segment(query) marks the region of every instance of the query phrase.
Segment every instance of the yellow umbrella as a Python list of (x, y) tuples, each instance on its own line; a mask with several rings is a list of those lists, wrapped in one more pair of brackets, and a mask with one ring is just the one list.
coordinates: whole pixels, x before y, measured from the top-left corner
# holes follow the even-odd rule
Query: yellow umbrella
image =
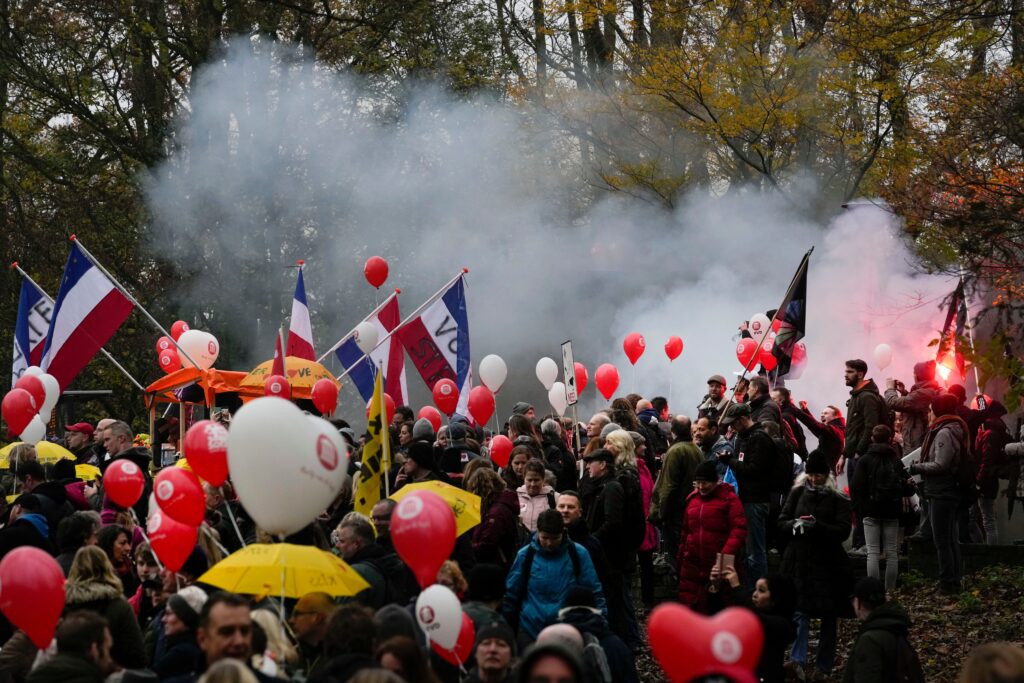
[[(42, 464), (51, 464), (63, 459), (75, 459), (75, 455), (61, 445), (47, 441), (40, 441), (35, 446), (38, 461)], [(0, 467), (9, 468), (9, 456), (14, 447), (23, 442), (14, 442), (0, 449)]]
[(346, 563), (332, 554), (310, 546), (281, 543), (277, 544), (252, 544), (234, 553), (209, 569), (198, 581), (236, 593), (259, 595), (271, 595), (298, 598), (310, 592), (324, 592), (332, 596), (352, 596), (369, 587), (368, 583)]
[(100, 469), (95, 466), (87, 464), (79, 464), (75, 466), (76, 476), (84, 481), (93, 481), (100, 477), (101, 473)]
[[(288, 356), (285, 360), (286, 375), (292, 388), (311, 388), (318, 380), (326, 378), (335, 381), (334, 375), (325, 367), (319, 363), (296, 357)], [(256, 367), (240, 382), (240, 386), (246, 386), (263, 387), (266, 379), (270, 376), (274, 360), (268, 360)]]
[(430, 491), (441, 496), (452, 509), (455, 516), (457, 531), (457, 535), (461, 535), (481, 523), (481, 499), (476, 495), (454, 486), (434, 480), (406, 485), (390, 496), (394, 500), (399, 501), (412, 492), (422, 490)]

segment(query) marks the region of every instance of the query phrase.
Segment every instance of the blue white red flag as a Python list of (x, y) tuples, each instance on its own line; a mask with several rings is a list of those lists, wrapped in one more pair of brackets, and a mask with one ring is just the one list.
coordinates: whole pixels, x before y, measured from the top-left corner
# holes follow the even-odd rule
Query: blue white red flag
[(84, 367), (97, 353), (127, 318), (134, 306), (98, 267), (90, 261), (77, 243), (73, 243), (53, 309), (40, 368), (57, 379), (62, 393)]
[(365, 318), (363, 322), (370, 322), (377, 328), (378, 338), (386, 340), (368, 355), (363, 353), (352, 334), (345, 338), (335, 352), (338, 359), (346, 369), (350, 378), (365, 401), (372, 399), (378, 367), (384, 367), (384, 391), (392, 398), (396, 405), (404, 405), (408, 396), (404, 360), (404, 353), (401, 343), (391, 335), (401, 320), (397, 296), (393, 295), (387, 301)]
[(39, 366), (42, 358), (48, 329), (54, 304), (29, 282), (23, 278), (20, 294), (19, 305), (15, 327), (12, 372), (12, 387), (29, 366)]
[(293, 301), (287, 345), (286, 355), (312, 361), (316, 360), (310, 316), (305, 292), (302, 267), (300, 267)]
[(427, 385), (431, 389), (439, 379), (446, 378), (454, 380), (459, 390), (459, 403), (455, 411), (462, 415), (468, 415), (468, 401), (472, 380), (470, 360), (470, 341), (464, 283), (464, 276), (460, 276), (437, 298), (423, 309), (421, 313), (400, 328), (397, 333), (414, 364)]

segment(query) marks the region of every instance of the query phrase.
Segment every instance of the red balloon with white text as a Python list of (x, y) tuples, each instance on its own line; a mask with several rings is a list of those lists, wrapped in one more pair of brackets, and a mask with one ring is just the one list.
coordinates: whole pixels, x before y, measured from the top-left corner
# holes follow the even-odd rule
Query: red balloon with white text
[(644, 337), (640, 334), (635, 332), (627, 335), (624, 341), (623, 348), (631, 364), (635, 365), (638, 360), (643, 354), (646, 348), (646, 343)]
[(459, 397), (459, 391), (454, 381), (444, 378), (437, 381), (432, 390), (432, 394), (434, 402), (438, 409), (444, 414), (450, 417), (455, 411), (458, 405)]
[(435, 584), (438, 570), (454, 549), (456, 537), (456, 524), (452, 508), (438, 495), (430, 491), (421, 490), (404, 497), (393, 510), (390, 528), (390, 536), (397, 553), (412, 570), (422, 588)]
[(145, 485), (145, 477), (141, 468), (135, 463), (127, 459), (120, 459), (112, 462), (107, 468), (103, 477), (103, 485), (106, 496), (117, 505), (126, 509), (135, 505), (142, 495)]
[(212, 420), (203, 420), (194, 424), (186, 433), (183, 443), (183, 453), (193, 471), (201, 478), (214, 486), (222, 486), (228, 475), (227, 452), (228, 433), (224, 425)]

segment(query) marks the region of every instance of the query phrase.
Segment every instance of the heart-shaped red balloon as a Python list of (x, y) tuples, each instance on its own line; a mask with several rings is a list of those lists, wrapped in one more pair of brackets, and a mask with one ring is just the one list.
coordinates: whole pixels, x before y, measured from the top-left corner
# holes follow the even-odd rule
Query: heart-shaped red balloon
[(735, 607), (726, 609), (710, 618), (698, 614), (686, 607), (676, 604), (662, 604), (653, 611), (648, 622), (648, 636), (653, 655), (672, 683), (683, 683), (698, 677), (714, 674), (727, 675), (738, 681), (757, 681), (752, 672), (757, 666), (763, 645), (764, 635), (760, 622), (754, 613), (747, 609)]

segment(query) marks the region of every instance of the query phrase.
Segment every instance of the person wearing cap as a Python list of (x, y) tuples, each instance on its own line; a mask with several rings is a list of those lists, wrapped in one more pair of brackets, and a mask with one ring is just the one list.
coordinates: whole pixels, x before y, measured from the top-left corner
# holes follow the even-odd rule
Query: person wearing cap
[(516, 655), (516, 638), (511, 628), (502, 620), (490, 622), (477, 630), (475, 649), (475, 659), (476, 665), (470, 672), (467, 683), (508, 683), (513, 680), (513, 661)]
[(512, 414), (515, 415), (521, 415), (532, 421), (536, 415), (534, 406), (526, 402), (518, 402), (513, 405)]
[(802, 665), (806, 663), (810, 618), (819, 618), (821, 622), (816, 664), (816, 676), (828, 678), (834, 665), (838, 618), (853, 617), (848, 598), (853, 585), (853, 572), (849, 557), (843, 545), (850, 533), (851, 521), (851, 507), (848, 499), (837, 491), (826, 458), (820, 451), (814, 450), (808, 455), (804, 474), (800, 475), (786, 500), (778, 520), (779, 530), (791, 537), (783, 555), (779, 573), (792, 577), (797, 587), (797, 637), (789, 659)]
[(861, 623), (856, 640), (850, 652), (844, 671), (843, 683), (882, 683), (893, 680), (894, 673), (898, 670), (898, 652), (902, 641), (907, 640), (911, 622), (906, 610), (898, 604), (887, 601), (884, 586), (877, 578), (867, 577), (857, 582), (852, 593), (852, 605), (857, 618)]
[(165, 637), (155, 648), (151, 667), (161, 680), (194, 672), (200, 654), (200, 650), (195, 640), (199, 622), (199, 616), (208, 597), (205, 591), (196, 586), (189, 586), (169, 597), (162, 618)]
[(94, 464), (98, 461), (93, 446), (93, 439), (94, 429), (89, 423), (80, 422), (65, 426), (64, 442), (67, 449), (73, 453), (77, 464)]
[(682, 515), (681, 534), (677, 560), (679, 572), (679, 601), (697, 612), (709, 613), (708, 592), (711, 587), (710, 576), (719, 554), (737, 556), (743, 548), (747, 533), (747, 527), (742, 505), (732, 486), (719, 480), (715, 464), (705, 460), (697, 467), (693, 477), (693, 489), (687, 498), (685, 510)]
[(469, 432), (466, 424), (459, 422), (452, 422), (450, 426), (450, 440), (447, 447), (443, 449), (439, 461), (439, 470), (453, 480), (461, 480), (464, 468), (471, 459), (475, 459), (478, 455), (470, 450), (467, 440)]
[(720, 422), (721, 428), (732, 426), (736, 434), (734, 453), (719, 453), (719, 461), (731, 468), (736, 478), (747, 524), (746, 552), (747, 556), (747, 572), (744, 578), (746, 588), (752, 591), (757, 578), (767, 574), (767, 527), (772, 485), (772, 474), (775, 463), (776, 451), (775, 444), (761, 426), (752, 420), (750, 407), (745, 404), (733, 404)]
[(699, 417), (706, 417), (716, 420), (726, 412), (732, 402), (726, 395), (727, 382), (723, 375), (715, 374), (708, 378), (707, 383), (708, 391), (704, 400), (697, 406), (697, 413)]

